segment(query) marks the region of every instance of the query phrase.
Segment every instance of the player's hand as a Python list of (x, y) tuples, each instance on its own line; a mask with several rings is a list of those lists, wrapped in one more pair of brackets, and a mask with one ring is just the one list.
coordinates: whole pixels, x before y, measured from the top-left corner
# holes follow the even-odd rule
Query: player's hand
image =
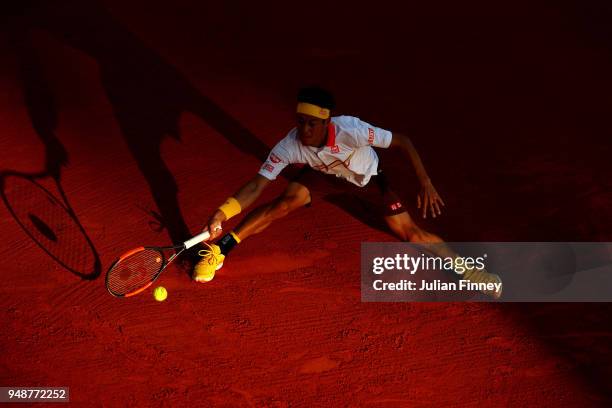
[(427, 217), (427, 212), (430, 211), (433, 218), (436, 218), (436, 216), (441, 214), (440, 206), (445, 206), (443, 201), (437, 192), (430, 180), (423, 183), (420, 191), (417, 197), (417, 207), (421, 209), (422, 217), (425, 218)]
[(209, 240), (213, 240), (222, 234), (222, 224), (226, 219), (225, 215), (221, 210), (217, 210), (209, 220), (208, 225), (204, 227), (203, 231), (210, 231), (210, 236)]

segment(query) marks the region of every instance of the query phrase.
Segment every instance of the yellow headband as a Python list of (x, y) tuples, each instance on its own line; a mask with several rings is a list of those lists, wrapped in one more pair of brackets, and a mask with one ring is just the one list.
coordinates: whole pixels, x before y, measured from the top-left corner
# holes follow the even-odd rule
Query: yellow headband
[(330, 115), (330, 110), (316, 105), (304, 102), (300, 102), (297, 106), (297, 113), (307, 114), (308, 115), (322, 119), (327, 119)]

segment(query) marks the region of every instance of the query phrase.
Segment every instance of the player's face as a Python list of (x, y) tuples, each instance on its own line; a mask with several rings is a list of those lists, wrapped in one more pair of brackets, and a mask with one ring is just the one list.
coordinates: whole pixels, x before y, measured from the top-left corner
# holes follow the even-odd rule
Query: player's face
[(300, 140), (303, 145), (319, 147), (324, 144), (326, 138), (327, 126), (329, 119), (321, 119), (309, 115), (298, 113), (296, 118), (297, 122), (297, 133)]

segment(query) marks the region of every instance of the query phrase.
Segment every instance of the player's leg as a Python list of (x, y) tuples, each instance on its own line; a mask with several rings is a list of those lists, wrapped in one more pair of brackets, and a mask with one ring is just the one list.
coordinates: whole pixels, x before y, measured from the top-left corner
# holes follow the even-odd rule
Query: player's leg
[(379, 170), (379, 174), (370, 182), (371, 186), (367, 186), (364, 192), (368, 200), (376, 202), (377, 210), (384, 218), (391, 231), (402, 241), (419, 243), (443, 243), (442, 239), (436, 235), (426, 231), (417, 225), (407, 211), (405, 206), (399, 197), (390, 187), (385, 174)]
[[(402, 240), (415, 243), (436, 244), (427, 248), (438, 256), (445, 258), (447, 257), (454, 258), (459, 256), (449, 247), (444, 242), (441, 238), (434, 234), (428, 232), (416, 225), (406, 210), (400, 214), (385, 216), (385, 220), (393, 233)], [(501, 283), (501, 279), (497, 275), (490, 273), (484, 269), (480, 270), (476, 269), (472, 269), (464, 272), (462, 278), (477, 283), (481, 282), (486, 283)], [(501, 295), (501, 291), (489, 290), (483, 290), (484, 293), (494, 298), (499, 298)]]
[[(393, 233), (402, 240), (415, 243), (432, 244), (436, 244), (428, 247), (430, 251), (443, 258), (449, 257), (454, 258), (459, 256), (449, 247), (444, 242), (441, 238), (434, 234), (428, 232), (417, 226), (406, 210), (400, 214), (385, 216), (385, 220)], [(472, 269), (464, 272), (462, 278), (476, 283), (501, 283), (499, 276), (488, 272), (484, 269)], [(484, 293), (494, 298), (499, 298), (501, 295), (501, 291), (489, 290), (483, 290)]]
[[(455, 252), (438, 236), (425, 230), (418, 226), (406, 210), (400, 199), (389, 187), (385, 178), (381, 175), (383, 177), (378, 176), (376, 181), (382, 197), (379, 201), (380, 208), (379, 209), (391, 231), (401, 240), (414, 243), (431, 244), (426, 247), (436, 255), (444, 258), (448, 257), (453, 258), (460, 256)], [(484, 270), (473, 269), (464, 272), (462, 278), (473, 282), (496, 283), (501, 283), (501, 279), (496, 275)], [(483, 290), (484, 293), (494, 298), (499, 298), (501, 295), (501, 291), (489, 290)]]
[(259, 233), (266, 229), (272, 222), (284, 217), (294, 210), (307, 205), (310, 201), (310, 191), (304, 186), (295, 182), (291, 182), (285, 190), (278, 198), (251, 211), (246, 216), (233, 231), (225, 235), (214, 244), (210, 245), (206, 244), (209, 248), (199, 251), (199, 254), (202, 258), (195, 267), (193, 273), (193, 279), (199, 282), (205, 282), (209, 281), (214, 277), (215, 271), (221, 268), (226, 257), (234, 246), (251, 235)]
[[(421, 228), (415, 223), (407, 211), (398, 209), (403, 207), (395, 194), (389, 191), (386, 193), (391, 197), (386, 197), (383, 203), (384, 207), (383, 210), (384, 218), (388, 226), (395, 236), (401, 240), (406, 242), (430, 244), (438, 244), (433, 247), (438, 256), (447, 257), (457, 256), (444, 242), (440, 237)], [(388, 204), (393, 201), (395, 204)]]
[(327, 176), (306, 166), (291, 180), (283, 194), (273, 201), (258, 208), (249, 213), (241, 223), (236, 228), (234, 231), (241, 241), (254, 234), (260, 233), (276, 220), (284, 217), (291, 212), (297, 209), (307, 205), (311, 202), (311, 191), (318, 191)]
[(407, 211), (404, 211), (397, 214), (385, 215), (384, 218), (387, 224), (391, 230), (400, 240), (409, 242), (434, 243), (440, 243), (444, 241), (441, 238), (434, 234), (428, 232), (418, 226), (412, 219)]
[(291, 212), (308, 204), (311, 200), (309, 190), (301, 184), (296, 182), (290, 182), (283, 194), (271, 202), (263, 205), (250, 212), (240, 223), (234, 230), (240, 239), (243, 240), (252, 235), (262, 232), (274, 221), (284, 217)]

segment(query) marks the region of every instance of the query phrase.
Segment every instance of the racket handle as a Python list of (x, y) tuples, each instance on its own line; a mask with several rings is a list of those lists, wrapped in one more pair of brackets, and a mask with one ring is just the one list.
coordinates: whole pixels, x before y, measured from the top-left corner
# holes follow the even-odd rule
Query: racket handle
[(184, 242), (185, 249), (188, 249), (194, 246), (203, 241), (207, 240), (210, 236), (210, 235), (209, 231), (205, 231)]

